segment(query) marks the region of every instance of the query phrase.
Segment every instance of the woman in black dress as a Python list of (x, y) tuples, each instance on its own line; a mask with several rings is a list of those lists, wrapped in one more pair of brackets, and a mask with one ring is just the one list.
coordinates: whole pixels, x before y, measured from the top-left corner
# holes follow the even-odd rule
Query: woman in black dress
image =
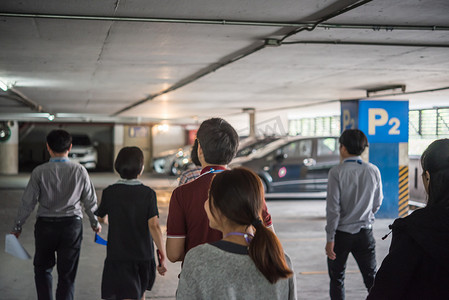
[[(143, 170), (143, 152), (137, 147), (124, 147), (119, 153), (115, 162), (115, 168), (122, 178), (117, 182), (104, 189), (101, 202), (96, 214), (100, 218), (108, 217), (109, 228), (108, 233), (107, 256), (105, 260), (102, 281), (101, 294), (103, 299), (145, 299), (145, 290), (151, 290), (154, 283), (156, 269), (162, 276), (166, 272), (165, 259), (165, 253), (162, 240), (162, 234), (158, 219), (159, 215), (157, 205), (156, 195), (154, 191), (137, 180)], [(159, 251), (161, 264), (156, 268), (154, 255), (153, 240)]]

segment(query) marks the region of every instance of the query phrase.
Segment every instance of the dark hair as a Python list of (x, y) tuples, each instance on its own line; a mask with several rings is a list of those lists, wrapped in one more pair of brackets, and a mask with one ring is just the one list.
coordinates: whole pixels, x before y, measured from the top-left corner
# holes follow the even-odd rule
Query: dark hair
[(339, 143), (344, 146), (347, 150), (349, 154), (354, 155), (361, 155), (365, 149), (368, 145), (368, 141), (366, 136), (361, 130), (355, 129), (346, 129), (341, 135), (339, 139)]
[(59, 129), (58, 130), (54, 130), (49, 133), (46, 138), (47, 143), (51, 150), (56, 153), (63, 153), (69, 150), (72, 143), (72, 137), (67, 131)]
[(430, 175), (430, 179), (428, 191), (428, 206), (432, 206), (437, 205), (449, 208), (449, 139), (440, 139), (431, 143), (421, 156), (421, 163), (424, 174), (427, 170)]
[(212, 118), (203, 122), (200, 126), (197, 133), (197, 138), (203, 152), (205, 161), (210, 164), (225, 165), (229, 163), (234, 158), (237, 151), (239, 138), (234, 128), (226, 121), (220, 118)]
[(114, 165), (116, 171), (120, 174), (121, 178), (126, 179), (135, 179), (141, 173), (144, 161), (143, 153), (140, 148), (136, 147), (124, 147), (119, 152)]
[(249, 254), (258, 269), (267, 279), (270, 283), (274, 283), (282, 278), (287, 278), (293, 275), (286, 262), (285, 255), (282, 246), (275, 234), (261, 222), (261, 213), (264, 206), (264, 195), (261, 182), (257, 175), (252, 171), (244, 168), (235, 168), (235, 169), (224, 171), (215, 175), (210, 187), (209, 196), (209, 206), (211, 213), (216, 209), (227, 218), (234, 223), (241, 225), (254, 226), (256, 230), (255, 235), (249, 245)]
[(201, 164), (198, 157), (198, 141), (196, 138), (193, 145), (192, 145), (190, 157), (192, 162), (193, 163), (197, 166), (201, 166)]

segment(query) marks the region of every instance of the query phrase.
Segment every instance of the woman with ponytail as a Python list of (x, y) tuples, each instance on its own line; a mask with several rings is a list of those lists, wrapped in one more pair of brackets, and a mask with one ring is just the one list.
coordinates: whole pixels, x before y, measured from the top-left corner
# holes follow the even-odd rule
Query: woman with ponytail
[(263, 225), (261, 218), (264, 197), (262, 185), (257, 175), (251, 171), (243, 168), (237, 168), (216, 174), (211, 184), (209, 198), (204, 205), (209, 221), (209, 226), (222, 232), (224, 238), (217, 242), (200, 245), (189, 251), (186, 255), (181, 273), (177, 294), (177, 299), (296, 299), (296, 281), (289, 257), (285, 254), (279, 241), (274, 232)]

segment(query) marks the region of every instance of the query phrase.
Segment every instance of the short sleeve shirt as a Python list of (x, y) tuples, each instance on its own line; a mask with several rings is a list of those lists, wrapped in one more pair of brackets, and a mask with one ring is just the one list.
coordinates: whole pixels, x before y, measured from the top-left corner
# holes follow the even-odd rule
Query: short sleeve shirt
[(154, 255), (153, 241), (149, 229), (148, 220), (155, 216), (159, 216), (158, 212), (156, 194), (152, 189), (142, 184), (137, 181), (138, 184), (129, 184), (117, 183), (110, 186), (103, 190), (102, 200), (98, 209), (96, 215), (100, 217), (107, 215), (109, 224), (108, 231), (107, 259), (114, 260), (130, 260), (134, 261), (149, 260), (153, 259)]
[[(167, 238), (185, 238), (185, 254), (192, 248), (200, 244), (214, 242), (222, 239), (222, 233), (209, 227), (209, 222), (204, 208), (204, 204), (208, 198), (208, 193), (214, 174), (209, 170), (225, 170), (225, 168), (217, 166), (203, 168), (202, 175), (195, 180), (186, 184), (180, 186), (175, 189), (171, 197), (167, 222)], [(265, 226), (272, 226), (271, 217), (267, 210), (265, 202), (262, 215)]]

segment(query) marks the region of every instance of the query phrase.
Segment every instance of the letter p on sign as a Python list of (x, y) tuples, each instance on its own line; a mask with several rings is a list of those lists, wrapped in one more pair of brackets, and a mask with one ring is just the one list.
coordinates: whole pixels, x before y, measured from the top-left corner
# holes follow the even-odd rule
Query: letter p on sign
[(368, 110), (368, 131), (369, 135), (375, 135), (376, 133), (376, 127), (380, 126), (384, 126), (388, 121), (388, 113), (385, 109), (379, 108), (371, 108), (369, 109)]

